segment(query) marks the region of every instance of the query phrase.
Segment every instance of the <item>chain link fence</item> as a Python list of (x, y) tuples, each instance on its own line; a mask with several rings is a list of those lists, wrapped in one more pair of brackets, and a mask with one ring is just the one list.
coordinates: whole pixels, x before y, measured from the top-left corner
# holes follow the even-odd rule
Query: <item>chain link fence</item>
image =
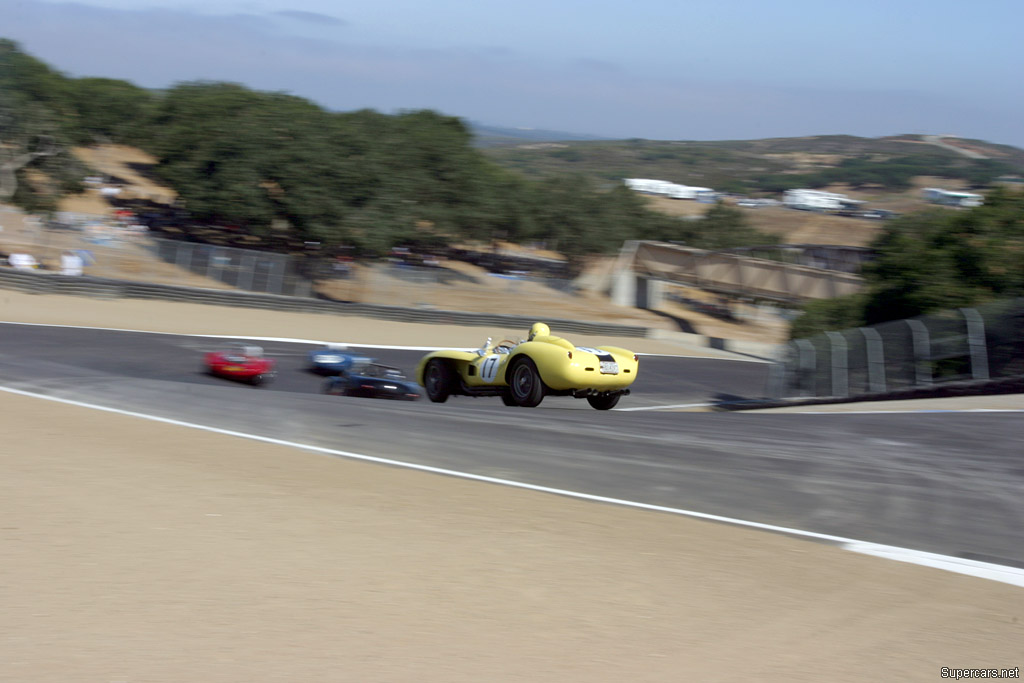
[(454, 250), (453, 255), (432, 258), (432, 265), (406, 259), (359, 261), (314, 249), (296, 253), (282, 253), (265, 250), (159, 237), (131, 219), (120, 220), (110, 216), (65, 212), (54, 215), (51, 220), (10, 212), (13, 219), (0, 234), (0, 253), (21, 253), (33, 255), (42, 271), (60, 271), (61, 255), (71, 250), (83, 259), (84, 274), (99, 278), (213, 289), (232, 289), (293, 297), (328, 298), (341, 301), (428, 308), (491, 311), (495, 295), (508, 302), (559, 304), (573, 303), (578, 285), (563, 273), (564, 264), (506, 256), (501, 254)]
[(312, 279), (304, 271), (308, 259), (273, 252), (158, 238), (138, 224), (119, 224), (106, 216), (67, 212), (57, 213), (50, 222), (34, 216), (16, 216), (19, 220), (0, 234), (0, 248), (9, 253), (24, 253), (33, 256), (42, 269), (57, 269), (63, 252), (76, 252), (83, 260), (86, 273), (96, 277), (213, 288), (231, 288), (262, 293), (307, 297), (313, 295)]
[(901, 392), (945, 383), (996, 380), (1024, 377), (1024, 297), (860, 328), (835, 331), (789, 342), (784, 361), (775, 366), (767, 391), (772, 398), (826, 397), (839, 399)]
[(542, 302), (555, 305), (572, 303), (577, 287), (573, 280), (526, 273), (491, 273), (470, 267), (464, 263), (450, 260), (441, 262), (436, 266), (422, 266), (384, 261), (363, 261), (341, 269), (334, 268), (328, 263), (311, 268), (321, 294), (338, 300), (393, 305), (405, 305), (430, 308), (449, 308), (454, 306), (464, 310), (488, 311), (493, 309), (495, 300), (502, 300), (507, 309), (513, 303)]
[(300, 272), (301, 259), (286, 254), (156, 238), (148, 238), (145, 243), (146, 248), (163, 262), (175, 265), (180, 269), (246, 291), (293, 296), (312, 296), (312, 281)]

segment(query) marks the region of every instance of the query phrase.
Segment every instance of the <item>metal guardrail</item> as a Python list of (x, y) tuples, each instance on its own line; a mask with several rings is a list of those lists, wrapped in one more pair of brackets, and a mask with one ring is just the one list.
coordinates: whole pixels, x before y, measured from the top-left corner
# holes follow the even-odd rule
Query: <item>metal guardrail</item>
[(866, 397), (924, 395), (943, 384), (984, 388), (988, 384), (1019, 386), (1024, 377), (1024, 299), (1007, 299), (973, 307), (938, 312), (910, 319), (893, 321), (869, 327), (834, 331), (790, 342), (785, 360), (774, 367), (768, 393), (775, 398), (848, 400)]
[[(319, 313), (363, 317), (390, 321), (475, 326), (527, 327), (539, 318), (529, 316), (451, 311), (423, 308), (411, 308), (374, 304), (349, 303), (330, 300), (225, 290), (215, 290), (174, 285), (139, 283), (86, 276), (68, 276), (45, 272), (25, 272), (0, 267), (0, 288), (38, 294), (58, 294), (107, 299), (121, 298), (158, 300), (295, 312)], [(556, 319), (540, 318), (557, 330), (571, 333), (636, 337), (646, 337), (648, 332), (647, 327)]]

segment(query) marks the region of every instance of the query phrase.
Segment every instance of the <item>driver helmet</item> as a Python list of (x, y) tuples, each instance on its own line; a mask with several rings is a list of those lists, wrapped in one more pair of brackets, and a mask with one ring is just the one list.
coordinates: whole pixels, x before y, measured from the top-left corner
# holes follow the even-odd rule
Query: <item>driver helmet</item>
[(537, 322), (532, 325), (529, 332), (528, 340), (531, 341), (540, 336), (546, 336), (550, 335), (550, 330), (549, 326), (541, 322)]

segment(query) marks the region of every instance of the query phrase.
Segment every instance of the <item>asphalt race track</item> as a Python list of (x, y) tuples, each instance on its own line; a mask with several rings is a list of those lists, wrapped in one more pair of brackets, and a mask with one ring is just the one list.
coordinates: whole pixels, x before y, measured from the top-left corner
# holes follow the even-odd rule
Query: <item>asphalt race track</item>
[[(496, 398), (454, 398), (443, 404), (334, 397), (319, 393), (324, 379), (305, 370), (307, 353), (314, 345), (255, 341), (278, 361), (278, 378), (260, 389), (203, 374), (202, 353), (225, 345), (214, 338), (7, 324), (0, 324), (0, 386), (290, 441), (537, 485), (693, 511), (1024, 568), (1024, 451), (1020, 413), (958, 412), (899, 414), (791, 414), (641, 410), (594, 411), (585, 401), (550, 396), (536, 409), (507, 408)], [(762, 396), (768, 367), (762, 363), (645, 355), (633, 394), (618, 404), (623, 409), (686, 405)], [(352, 348), (411, 372), (422, 351)]]

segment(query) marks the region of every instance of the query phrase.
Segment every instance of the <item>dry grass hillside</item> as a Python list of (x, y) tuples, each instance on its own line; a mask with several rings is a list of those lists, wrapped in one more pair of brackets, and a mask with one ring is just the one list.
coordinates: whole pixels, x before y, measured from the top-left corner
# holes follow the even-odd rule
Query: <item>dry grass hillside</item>
[[(612, 322), (673, 331), (683, 331), (731, 339), (778, 343), (786, 338), (786, 324), (758, 313), (756, 309), (737, 309), (741, 322), (723, 320), (668, 302), (657, 312), (615, 305), (607, 296), (613, 259), (596, 259), (576, 283), (575, 291), (568, 294), (564, 283), (529, 278), (518, 280), (497, 277), (471, 264), (453, 261), (443, 263), (435, 279), (411, 281), (403, 272), (382, 264), (357, 264), (349, 279), (324, 281), (318, 287), (322, 294), (342, 300), (380, 304), (478, 312), (498, 312), (542, 317)], [(48, 229), (11, 207), (3, 207), (0, 237), (0, 252), (27, 251), (37, 256), (44, 268), (57, 269), (62, 250), (87, 248), (97, 261), (86, 268), (86, 273), (101, 277), (224, 289), (228, 286), (216, 280), (198, 275), (159, 260), (146, 248), (145, 237), (103, 245), (87, 243), (80, 232)], [(123, 197), (148, 199), (163, 203), (172, 202), (175, 192), (152, 181), (143, 171), (155, 160), (139, 150), (125, 146), (111, 145), (75, 150), (75, 154), (93, 170), (114, 180)], [(101, 195), (98, 187), (63, 199), (59, 210), (95, 216), (101, 221), (113, 214), (113, 206)], [(676, 202), (681, 207), (707, 206), (688, 202)], [(701, 292), (690, 292), (689, 298), (701, 298)]]
[[(805, 211), (796, 211), (780, 206), (758, 208), (738, 207), (752, 227), (779, 237), (777, 242), (788, 244), (812, 244), (854, 246), (868, 246), (884, 227), (884, 222)], [(857, 189), (844, 185), (833, 185), (822, 190), (843, 194), (854, 200), (865, 202), (865, 207), (904, 213), (924, 210), (935, 207), (923, 200), (921, 190), (926, 187), (936, 187), (957, 191), (970, 191), (962, 181), (938, 177), (921, 176), (914, 179), (914, 187), (904, 192), (881, 192)], [(649, 196), (645, 198), (652, 209), (674, 216), (700, 217), (707, 211), (709, 205), (687, 200), (676, 200), (665, 197)]]

